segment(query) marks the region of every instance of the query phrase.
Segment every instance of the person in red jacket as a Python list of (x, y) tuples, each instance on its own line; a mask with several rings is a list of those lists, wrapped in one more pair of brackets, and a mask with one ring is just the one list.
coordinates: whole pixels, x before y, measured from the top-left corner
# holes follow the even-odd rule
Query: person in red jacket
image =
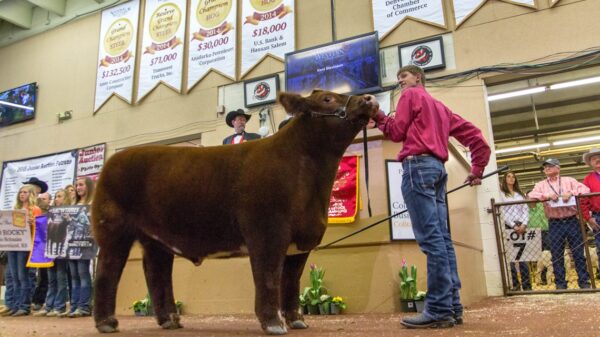
[[(580, 198), (583, 216), (593, 230), (596, 242), (596, 250), (600, 260), (600, 195), (587, 198)], [(584, 154), (583, 157), (584, 162), (592, 168), (592, 172), (587, 175), (583, 180), (583, 184), (589, 188), (591, 193), (596, 193), (600, 192), (600, 149), (596, 148), (592, 148), (589, 152)], [(600, 269), (600, 263), (598, 267)]]
[(397, 159), (402, 162), (403, 172), (401, 188), (411, 221), (416, 240), (422, 250), (427, 256), (427, 292), (424, 311), (420, 315), (403, 318), (401, 324), (409, 328), (448, 328), (462, 323), (463, 308), (460, 302), (459, 292), (461, 285), (457, 270), (455, 251), (449, 234), (447, 219), (448, 210), (445, 200), (447, 176), (444, 164), (448, 159), (448, 143), (450, 135), (470, 149), (472, 161), (471, 171), (465, 182), (474, 185), (480, 184), (484, 169), (488, 162), (491, 151), (480, 130), (472, 124), (453, 112), (442, 103), (431, 96), (425, 89), (425, 72), (417, 66), (410, 65), (401, 68), (396, 75), (402, 91), (394, 117), (387, 116), (380, 110), (374, 118), (375, 124), (391, 141), (404, 143)]

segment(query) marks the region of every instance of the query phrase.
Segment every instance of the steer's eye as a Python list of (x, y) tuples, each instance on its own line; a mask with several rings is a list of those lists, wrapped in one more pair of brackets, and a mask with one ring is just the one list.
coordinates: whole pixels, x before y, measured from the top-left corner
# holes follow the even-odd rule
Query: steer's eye
[(324, 102), (329, 103), (333, 101), (332, 97), (328, 96), (326, 96), (323, 98)]

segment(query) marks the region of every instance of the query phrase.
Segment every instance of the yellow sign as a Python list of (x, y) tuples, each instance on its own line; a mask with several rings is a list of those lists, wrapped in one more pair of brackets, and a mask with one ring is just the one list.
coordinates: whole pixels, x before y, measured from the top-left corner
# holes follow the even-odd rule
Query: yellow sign
[(156, 9), (150, 18), (149, 29), (150, 36), (152, 40), (159, 43), (164, 42), (172, 38), (177, 32), (182, 20), (181, 10), (174, 4), (170, 3), (166, 3)]
[(204, 28), (210, 29), (216, 27), (226, 19), (231, 11), (232, 7), (232, 0), (201, 0), (198, 5), (196, 12), (196, 18), (199, 24)]
[(274, 9), (278, 6), (284, 1), (282, 0), (250, 0), (250, 3), (252, 7), (258, 11), (263, 12), (269, 11)]
[(126, 18), (121, 18), (112, 23), (108, 29), (104, 41), (104, 48), (107, 54), (111, 56), (116, 56), (121, 54), (127, 49), (131, 42), (133, 38), (133, 31), (134, 31), (132, 23)]

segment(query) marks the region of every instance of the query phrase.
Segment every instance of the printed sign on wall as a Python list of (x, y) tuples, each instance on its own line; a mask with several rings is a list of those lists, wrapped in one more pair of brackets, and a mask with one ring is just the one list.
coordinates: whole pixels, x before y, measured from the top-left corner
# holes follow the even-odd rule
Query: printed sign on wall
[(236, 30), (237, 0), (216, 0), (212, 1), (200, 0), (191, 0), (191, 14), (189, 22), (190, 40), (188, 47), (188, 73), (187, 88), (190, 89), (212, 69), (230, 78), (235, 80), (236, 38)]
[(137, 47), (137, 33), (139, 10), (139, 1), (135, 0), (106, 10), (102, 12), (99, 45), (94, 112), (96, 111), (114, 94), (128, 103), (132, 103), (133, 87), (133, 79), (135, 60), (134, 53)]
[(140, 62), (137, 102), (143, 98), (161, 82), (181, 93), (182, 77), (182, 69), (184, 54), (183, 44), (185, 34), (186, 0), (147, 0), (145, 10), (142, 47)]
[(0, 251), (29, 251), (32, 245), (31, 238), (31, 232), (30, 227), (28, 224), (28, 214), (23, 210), (15, 210), (13, 211), (0, 211)]
[[(489, 1), (487, 0), (459, 0), (461, 1), (453, 0), (454, 8), (455, 20), (457, 27), (463, 23), (486, 3)], [(500, 0), (508, 3), (512, 3), (517, 5), (521, 5), (535, 8), (535, 0)]]
[(295, 50), (294, 0), (273, 0), (269, 1), (257, 0), (243, 0), (242, 11), (243, 18), (242, 33), (242, 49), (241, 72), (243, 76), (268, 54), (283, 60), (287, 53)]
[(103, 165), (105, 160), (105, 156), (106, 144), (104, 143), (80, 149), (78, 153), (77, 168), (77, 177), (84, 176), (95, 175), (99, 174)]
[(412, 229), (412, 225), (401, 190), (403, 169), (401, 162), (390, 160), (386, 160), (386, 172), (388, 191), (388, 199), (389, 203), (388, 207), (390, 215), (392, 215), (403, 212), (403, 213), (390, 219), (390, 232), (391, 240), (411, 240), (415, 239), (414, 233)]
[(423, 22), (443, 27), (446, 27), (444, 15), (442, 0), (412, 0), (408, 1), (400, 0), (372, 0), (372, 6), (374, 25), (374, 30), (379, 32), (379, 38), (382, 39), (397, 26), (409, 17), (416, 19)]

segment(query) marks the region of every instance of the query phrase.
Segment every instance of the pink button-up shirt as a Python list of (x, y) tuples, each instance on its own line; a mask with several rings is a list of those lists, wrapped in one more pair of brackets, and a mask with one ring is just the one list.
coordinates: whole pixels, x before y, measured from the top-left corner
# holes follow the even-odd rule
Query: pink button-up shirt
[[(578, 195), (586, 193), (589, 193), (589, 188), (584, 185), (573, 178), (569, 177), (557, 176), (556, 178), (552, 179), (547, 178), (537, 183), (534, 188), (529, 194), (529, 198), (542, 201), (547, 201), (549, 196), (556, 195), (561, 196), (559, 194), (571, 193), (573, 195)], [(544, 202), (544, 209), (547, 218), (559, 219), (577, 215), (577, 210), (575, 206), (563, 207), (550, 207), (549, 202)]]
[(454, 113), (442, 103), (435, 99), (426, 91), (424, 86), (411, 87), (404, 90), (398, 102), (394, 119), (387, 116), (380, 110), (375, 118), (379, 129), (394, 142), (403, 142), (403, 147), (398, 156), (399, 162), (410, 155), (430, 154), (443, 162), (448, 160), (448, 142), (449, 136), (456, 138), (459, 142), (470, 149), (472, 161), (471, 173), (480, 178), (489, 159), (491, 151), (480, 130), (472, 124)]

